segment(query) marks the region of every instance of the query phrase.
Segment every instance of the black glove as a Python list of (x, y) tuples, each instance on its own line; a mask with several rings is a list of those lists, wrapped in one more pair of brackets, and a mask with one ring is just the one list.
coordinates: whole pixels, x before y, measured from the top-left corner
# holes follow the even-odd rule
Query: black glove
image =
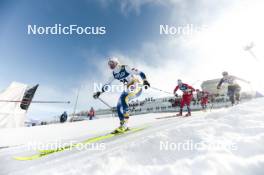
[(96, 92), (93, 94), (93, 98), (96, 99), (98, 99), (102, 92), (98, 92), (100, 91)]
[(146, 79), (145, 81), (144, 79), (143, 84), (146, 90), (148, 87), (150, 87), (150, 85), (148, 81)]
[(173, 94), (176, 96), (174, 97), (178, 97), (178, 94), (177, 93)]
[(218, 85), (217, 88), (218, 90), (221, 89), (221, 86)]

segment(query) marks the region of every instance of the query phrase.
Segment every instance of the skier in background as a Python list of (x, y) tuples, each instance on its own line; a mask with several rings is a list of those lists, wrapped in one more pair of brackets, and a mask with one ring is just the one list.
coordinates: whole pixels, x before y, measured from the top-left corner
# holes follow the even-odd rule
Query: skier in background
[(201, 93), (199, 92), (202, 92), (198, 89), (194, 90), (196, 91), (195, 102), (196, 105), (200, 104), (201, 98)]
[(151, 86), (150, 85), (146, 78), (146, 75), (142, 72), (134, 68), (130, 68), (129, 66), (120, 64), (119, 60), (116, 58), (110, 58), (108, 62), (108, 65), (111, 70), (113, 75), (109, 80), (103, 87), (101, 91), (96, 92), (93, 96), (96, 100), (100, 95), (107, 90), (107, 89), (115, 79), (118, 80), (123, 83), (126, 88), (125, 89), (122, 93), (119, 99), (117, 106), (117, 111), (119, 118), (120, 122), (120, 126), (112, 132), (115, 133), (121, 133), (126, 131), (129, 130), (128, 126), (127, 126), (129, 118), (129, 107), (128, 105), (129, 101), (141, 95), (143, 85), (146, 89)]
[(95, 111), (92, 106), (90, 110), (88, 113), (89, 120), (92, 120), (95, 115)]
[(202, 90), (201, 92), (198, 88), (196, 91), (197, 95), (197, 99), (198, 97), (203, 111), (206, 111), (208, 102), (209, 100), (209, 94), (210, 96), (209, 92), (205, 91)]
[(176, 115), (178, 116), (182, 116), (183, 108), (186, 104), (187, 107), (187, 111), (189, 112), (185, 115), (186, 117), (191, 116), (191, 113), (190, 104), (192, 100), (193, 96), (193, 91), (195, 91), (195, 89), (191, 86), (185, 83), (181, 83), (183, 82), (179, 79), (178, 81), (178, 85), (175, 87), (174, 92), (174, 93), (176, 97), (178, 96), (177, 91), (179, 88), (183, 93), (182, 98), (180, 104), (180, 112)]
[(224, 71), (222, 74), (223, 77), (219, 82), (217, 86), (217, 89), (220, 89), (222, 84), (225, 83), (229, 84), (228, 85), (228, 89), (227, 94), (228, 95), (230, 100), (233, 106), (235, 103), (235, 102), (239, 103), (240, 99), (240, 94), (241, 88), (239, 84), (238, 84), (236, 80), (238, 80), (242, 81), (246, 83), (248, 83), (250, 82), (243, 79), (236, 77), (232, 75), (229, 75), (228, 72)]

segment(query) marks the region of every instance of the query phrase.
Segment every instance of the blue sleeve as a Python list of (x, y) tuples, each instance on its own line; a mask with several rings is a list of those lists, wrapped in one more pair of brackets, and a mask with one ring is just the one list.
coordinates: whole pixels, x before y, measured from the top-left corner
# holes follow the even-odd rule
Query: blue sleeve
[(104, 92), (106, 91), (104, 90), (108, 90), (108, 88), (112, 83), (114, 81), (114, 77), (112, 75), (108, 80), (103, 86), (101, 91)]
[(140, 74), (140, 76), (143, 80), (146, 79), (146, 75), (142, 72), (140, 72), (139, 76)]

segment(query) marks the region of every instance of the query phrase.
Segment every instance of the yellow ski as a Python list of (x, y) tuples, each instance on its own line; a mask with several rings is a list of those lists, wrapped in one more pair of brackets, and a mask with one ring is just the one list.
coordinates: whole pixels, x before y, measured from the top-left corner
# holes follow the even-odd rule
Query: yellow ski
[(34, 160), (42, 157), (47, 156), (54, 153), (61, 152), (65, 150), (68, 150), (73, 148), (76, 147), (80, 146), (84, 144), (88, 144), (93, 143), (107, 139), (120, 135), (125, 134), (137, 132), (142, 130), (146, 128), (133, 128), (129, 130), (121, 133), (111, 133), (104, 135), (91, 138), (90, 138), (79, 143), (77, 143), (73, 145), (63, 147), (55, 149), (45, 150), (38, 150), (38, 153), (30, 156), (23, 157), (15, 156), (14, 159), (17, 160), (23, 161), (28, 160)]

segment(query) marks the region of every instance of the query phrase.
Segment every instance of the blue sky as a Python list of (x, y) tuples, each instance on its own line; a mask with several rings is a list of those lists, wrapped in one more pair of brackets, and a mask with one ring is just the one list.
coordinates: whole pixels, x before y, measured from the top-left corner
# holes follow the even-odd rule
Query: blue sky
[[(212, 59), (212, 55), (204, 54), (205, 50), (213, 44), (206, 36), (204, 41), (199, 40), (199, 36), (184, 37), (180, 36), (160, 36), (159, 31), (159, 24), (179, 25), (192, 24), (199, 26), (206, 25), (213, 28), (218, 25), (220, 26), (227, 21), (226, 14), (233, 15), (234, 18), (240, 19), (239, 8), (247, 4), (259, 5), (260, 1), (230, 1), (226, 0), (220, 1), (202, 1), (190, 0), (186, 1), (172, 0), (161, 1), (157, 0), (122, 0), (102, 0), (66, 1), (60, 0), (48, 1), (32, 0), (26, 1), (0, 0), (0, 62), (0, 88), (4, 89), (12, 80), (32, 85), (37, 83), (41, 85), (36, 95), (36, 99), (61, 100), (74, 100), (77, 88), (82, 90), (78, 110), (82, 110), (93, 106), (104, 107), (91, 98), (91, 85), (94, 80), (103, 81), (109, 72), (105, 63), (106, 57), (110, 55), (118, 56), (126, 62), (144, 69), (154, 84), (158, 85), (160, 81), (165, 79), (169, 81), (163, 88), (170, 91), (173, 87), (177, 78), (186, 78), (186, 80), (194, 82), (198, 79), (216, 78), (222, 70), (231, 69), (225, 64), (217, 64), (221, 59)], [(56, 24), (68, 25), (75, 24), (82, 26), (106, 26), (107, 34), (102, 36), (67, 35), (27, 35), (27, 24), (47, 26), (52, 26)], [(44, 117), (58, 114), (64, 110), (72, 112), (72, 106), (32, 105), (29, 116), (40, 116)], [(215, 71), (209, 75), (200, 71), (199, 63), (204, 64), (203, 62), (216, 64), (211, 69)], [(242, 69), (234, 70), (234, 73), (244, 76)], [(104, 97), (114, 105), (116, 98), (111, 101), (110, 97)], [(149, 92), (150, 96), (154, 96), (154, 92)], [(214, 40), (219, 43), (219, 37)], [(241, 23), (234, 27), (240, 27)], [(249, 40), (255, 38), (250, 36)], [(159, 72), (157, 77), (155, 72)]]
[[(70, 86), (72, 82), (80, 78), (84, 72), (92, 72), (96, 71), (82, 55), (83, 50), (97, 52), (107, 57), (109, 50), (120, 50), (128, 52), (135, 49), (144, 40), (148, 38), (151, 39), (156, 29), (152, 26), (157, 22), (153, 19), (158, 19), (160, 15), (156, 13), (152, 13), (157, 9), (150, 8), (146, 8), (144, 14), (140, 15), (136, 15), (124, 16), (121, 12), (117, 3), (111, 3), (106, 9), (99, 3), (88, 1), (81, 1), (77, 3), (74, 1), (68, 1), (66, 4), (65, 1), (10, 1), (6, 1), (3, 8), (8, 9), (1, 18), (2, 23), (1, 32), (1, 58), (5, 60), (5, 65), (1, 65), (1, 69), (6, 69), (4, 76), (8, 76), (12, 79), (17, 79), (17, 81), (25, 81), (31, 83), (38, 81), (50, 84), (54, 82)], [(27, 24), (35, 24), (45, 26), (51, 26), (57, 23), (64, 25), (77, 24), (83, 26), (107, 26), (107, 35), (101, 36), (54, 36), (50, 35), (40, 36), (27, 35)], [(12, 65), (14, 72), (7, 71)], [(22, 66), (27, 68), (21, 70)], [(64, 78), (61, 82), (62, 75)]]
[[(155, 35), (157, 28), (159, 19), (163, 18), (162, 11), (165, 10), (156, 6), (144, 8), (144, 13), (140, 14), (133, 12), (129, 14), (125, 14), (121, 11), (119, 2), (113, 2), (105, 5), (98, 1), (67, 1), (60, 0), (52, 1), (32, 1), (1, 1), (1, 12), (0, 19), (1, 23), (0, 34), (0, 59), (2, 63), (0, 66), (1, 72), (1, 81), (0, 86), (3, 90), (10, 82), (15, 81), (22, 82), (28, 84), (40, 83), (40, 90), (42, 86), (60, 91), (68, 92), (69, 96), (64, 95), (66, 100), (72, 97), (72, 89), (80, 87), (84, 79), (91, 77), (95, 78), (101, 74), (93, 64), (100, 59), (105, 59), (112, 50), (122, 50), (125, 54), (137, 50), (143, 40), (156, 40)], [(50, 35), (27, 35), (27, 27), (30, 23), (31, 25), (50, 26), (57, 24), (67, 25), (76, 24), (82, 26), (105, 26), (107, 29), (107, 34), (102, 36), (85, 36), (73, 35), (69, 36), (63, 35), (58, 36)], [(48, 97), (38, 91), (36, 98), (38, 97), (52, 100), (52, 96)], [(93, 57), (99, 53), (101, 57)], [(159, 11), (162, 13), (155, 13)]]

